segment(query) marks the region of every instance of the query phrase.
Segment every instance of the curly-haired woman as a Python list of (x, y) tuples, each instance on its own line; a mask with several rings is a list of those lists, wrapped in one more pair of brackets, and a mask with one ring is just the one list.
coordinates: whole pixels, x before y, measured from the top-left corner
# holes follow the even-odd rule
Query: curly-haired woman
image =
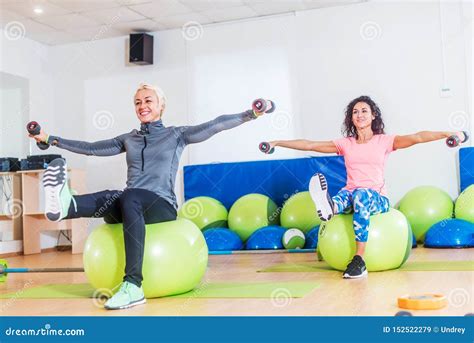
[(386, 191), (384, 175), (385, 163), (389, 154), (395, 150), (407, 148), (416, 144), (438, 140), (457, 135), (462, 143), (467, 139), (464, 132), (445, 132), (423, 131), (413, 134), (400, 136), (385, 134), (383, 121), (380, 109), (374, 101), (368, 96), (360, 96), (349, 103), (346, 109), (343, 127), (344, 138), (328, 141), (293, 140), (287, 141), (269, 141), (270, 149), (277, 146), (306, 151), (314, 151), (324, 153), (335, 153), (344, 156), (347, 175), (347, 183), (333, 198), (329, 195), (327, 182), (323, 174), (317, 173), (310, 179), (309, 190), (317, 209), (318, 216), (324, 221), (329, 221), (334, 214), (354, 212), (353, 222), (356, 244), (356, 253), (343, 274), (343, 278), (357, 278), (367, 275), (367, 271), (363, 257), (368, 236), (368, 229), (371, 215), (387, 212), (390, 206)]

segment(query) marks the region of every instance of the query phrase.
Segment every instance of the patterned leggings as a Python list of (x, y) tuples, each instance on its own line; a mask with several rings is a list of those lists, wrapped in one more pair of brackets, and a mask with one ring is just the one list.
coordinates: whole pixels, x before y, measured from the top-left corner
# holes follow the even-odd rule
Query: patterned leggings
[(337, 210), (336, 214), (342, 213), (346, 213), (346, 214), (354, 212), (353, 219), (353, 224), (355, 236), (357, 242), (367, 242), (368, 236), (368, 228), (370, 221), (370, 215), (373, 215), (386, 212), (389, 210), (389, 202), (388, 198), (371, 189), (365, 188), (358, 188), (351, 191), (342, 189), (332, 198), (336, 206)]

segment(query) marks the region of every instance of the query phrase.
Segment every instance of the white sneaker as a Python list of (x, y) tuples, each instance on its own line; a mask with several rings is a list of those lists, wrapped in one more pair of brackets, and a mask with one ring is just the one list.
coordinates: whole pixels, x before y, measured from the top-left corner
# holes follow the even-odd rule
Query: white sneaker
[(327, 221), (331, 219), (334, 215), (334, 203), (331, 197), (328, 192), (328, 187), (326, 179), (323, 174), (315, 173), (311, 179), (309, 185), (309, 189), (310, 195), (316, 207), (318, 216), (323, 221)]

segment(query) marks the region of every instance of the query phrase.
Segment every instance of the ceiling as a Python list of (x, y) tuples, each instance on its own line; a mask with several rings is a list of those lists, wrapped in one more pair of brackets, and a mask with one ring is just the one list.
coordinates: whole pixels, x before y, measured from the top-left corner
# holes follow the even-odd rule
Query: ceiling
[[(124, 36), (134, 32), (151, 32), (170, 29), (182, 28), (186, 25), (203, 25), (265, 16), (312, 9), (359, 3), (366, 0), (0, 0), (0, 24), (7, 38), (13, 40), (26, 36), (31, 39), (50, 45), (54, 45)], [(43, 11), (35, 14), (35, 9)]]

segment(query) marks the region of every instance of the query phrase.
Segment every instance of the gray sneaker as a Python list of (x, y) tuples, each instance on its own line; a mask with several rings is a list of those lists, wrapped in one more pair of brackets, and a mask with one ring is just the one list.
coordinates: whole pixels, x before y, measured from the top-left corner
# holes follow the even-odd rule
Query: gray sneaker
[(73, 199), (68, 186), (67, 165), (64, 159), (59, 158), (52, 161), (48, 166), (43, 176), (43, 186), (45, 190), (45, 207), (46, 217), (51, 221), (59, 221), (67, 216), (71, 202)]

